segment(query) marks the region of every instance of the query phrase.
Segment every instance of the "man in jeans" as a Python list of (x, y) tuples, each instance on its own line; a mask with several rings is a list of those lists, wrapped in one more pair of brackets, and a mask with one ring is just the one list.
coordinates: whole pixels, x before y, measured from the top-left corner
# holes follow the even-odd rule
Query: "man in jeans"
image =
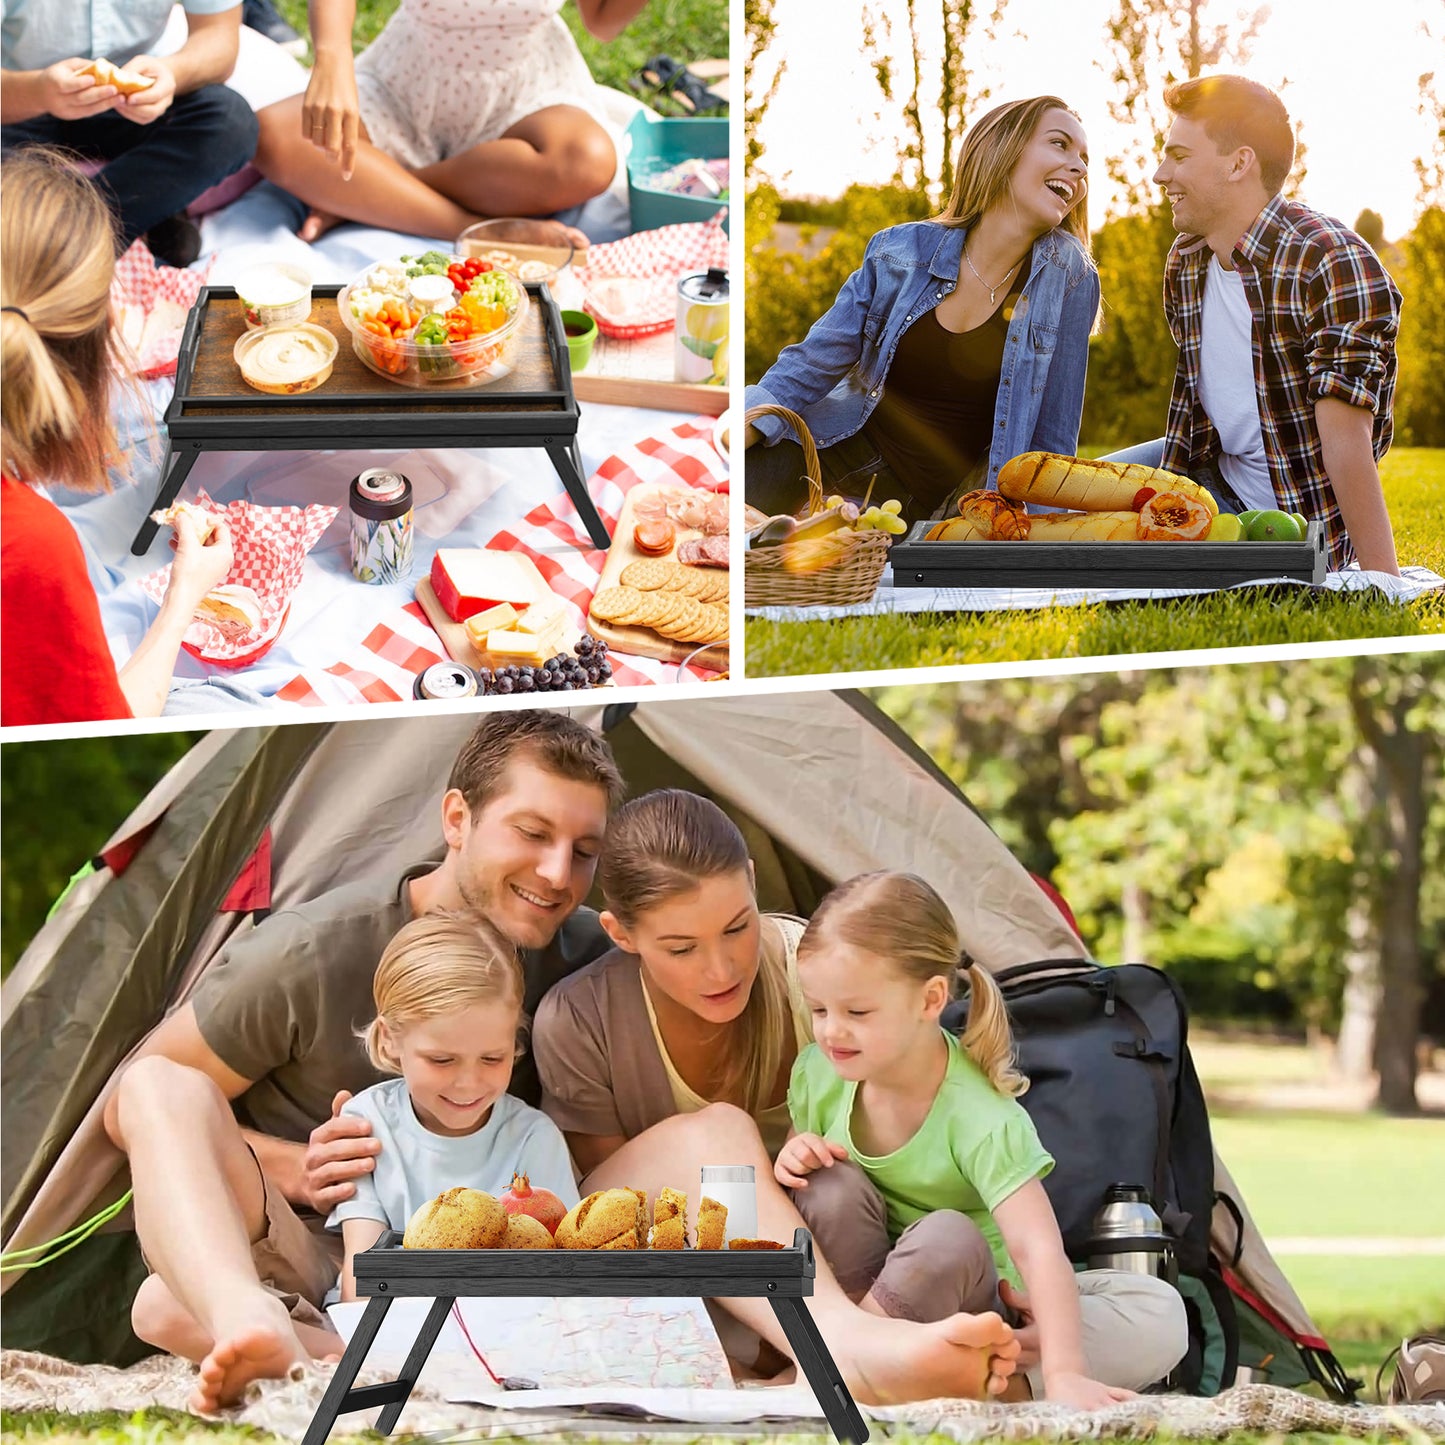
[[(182, 48), (162, 58), (150, 53), (165, 29), (172, 0), (4, 0), (4, 22), (0, 32), (0, 142), (5, 150), (36, 143), (60, 146), (105, 165), (96, 180), (117, 215), (122, 249), (143, 235), (159, 260), (187, 266), (199, 253), (199, 233), (183, 212), (197, 196), (247, 163), (256, 150), (257, 122), (247, 102), (223, 84), (236, 63), (242, 10), (239, 0), (183, 0), (189, 34)], [(149, 87), (127, 96), (81, 72), (90, 59), (104, 58), (153, 80)]]
[(1175, 118), (1154, 180), (1164, 188), (1179, 233), (1166, 263), (1163, 304), (1179, 353), (1164, 439), (1115, 454), (1110, 460), (1137, 461), (1194, 477), (1210, 487), (1226, 510), (1281, 509), (1323, 524), (1331, 570), (1357, 559), (1362, 568), (1399, 575), (1393, 537), (1377, 465), (1391, 443), (1400, 293), (1367, 243), (1344, 225), (1279, 194), (1294, 159), (1294, 137), (1284, 105), (1271, 90), (1241, 76), (1214, 76), (1174, 85), (1164, 97)]

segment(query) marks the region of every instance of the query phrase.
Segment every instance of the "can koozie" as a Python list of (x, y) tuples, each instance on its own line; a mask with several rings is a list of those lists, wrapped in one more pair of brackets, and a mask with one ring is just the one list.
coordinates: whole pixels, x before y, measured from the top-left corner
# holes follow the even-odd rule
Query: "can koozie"
[(413, 530), (412, 485), (403, 474), (385, 469), (371, 469), (360, 474), (350, 483), (349, 496), (351, 515), (351, 571), (363, 583), (386, 584), (404, 580), (410, 576), (413, 558)]
[(729, 274), (719, 267), (683, 277), (678, 281), (678, 303), (674, 351), (676, 381), (725, 386), (728, 380)]

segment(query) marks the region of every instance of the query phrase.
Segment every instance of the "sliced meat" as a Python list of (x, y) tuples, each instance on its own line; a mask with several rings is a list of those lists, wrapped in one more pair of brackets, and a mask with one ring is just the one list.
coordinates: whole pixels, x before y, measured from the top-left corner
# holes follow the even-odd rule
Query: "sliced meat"
[(702, 539), (702, 550), (705, 564), (724, 569), (729, 568), (730, 562), (729, 538), (726, 532), (716, 535), (711, 535)]
[(638, 551), (648, 555), (663, 555), (672, 549), (676, 536), (676, 528), (672, 522), (665, 519), (639, 522), (634, 529), (633, 540)]
[(667, 491), (657, 490), (639, 496), (633, 505), (633, 514), (639, 522), (666, 520), (669, 504)]

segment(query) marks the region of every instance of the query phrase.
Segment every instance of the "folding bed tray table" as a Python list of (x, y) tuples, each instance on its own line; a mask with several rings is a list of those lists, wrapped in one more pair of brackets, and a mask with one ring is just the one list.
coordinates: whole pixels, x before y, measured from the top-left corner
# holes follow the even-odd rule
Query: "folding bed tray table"
[[(561, 315), (545, 283), (528, 283), (531, 301), (509, 375), (479, 386), (460, 382), (412, 388), (376, 374), (355, 355), (352, 337), (336, 308), (340, 285), (314, 286), (312, 321), (330, 331), (339, 343), (332, 375), (315, 390), (282, 396), (256, 391), (243, 380), (232, 350), (245, 331), (243, 307), (233, 287), (203, 286), (189, 314), (180, 347), (175, 393), (164, 415), (169, 444), (153, 509), (169, 507), (202, 451), (404, 450), (416, 447), (539, 447), (545, 449), (596, 547), (606, 550), (611, 539), (587, 490), (577, 438), (579, 417)], [(148, 514), (131, 544), (138, 556), (148, 550), (158, 526)]]
[[(813, 1293), (816, 1269), (810, 1232), (799, 1228), (789, 1249), (748, 1251), (650, 1250), (626, 1251), (558, 1250), (447, 1250), (402, 1248), (394, 1230), (354, 1259), (357, 1293), (370, 1299), (303, 1439), (303, 1445), (323, 1445), (339, 1414), (384, 1405), (376, 1427), (383, 1435), (391, 1433), (457, 1297), (767, 1297), (837, 1440), (860, 1445), (870, 1437), (868, 1429), (803, 1300)], [(432, 1306), (395, 1382), (351, 1388), (393, 1300), (402, 1297), (432, 1297)]]

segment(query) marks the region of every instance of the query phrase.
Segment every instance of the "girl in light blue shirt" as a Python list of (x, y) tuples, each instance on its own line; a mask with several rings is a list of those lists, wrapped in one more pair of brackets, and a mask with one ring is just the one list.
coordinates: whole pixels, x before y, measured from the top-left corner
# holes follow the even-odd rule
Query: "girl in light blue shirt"
[[(1098, 276), (1087, 250), (1087, 139), (1078, 119), (1058, 97), (1044, 96), (1000, 105), (979, 120), (964, 139), (949, 207), (937, 219), (892, 226), (871, 238), (863, 262), (801, 343), (787, 347), (746, 397), (747, 408), (772, 403), (800, 414), (819, 449), (825, 491), (861, 497), (875, 474), (873, 501), (898, 497), (910, 521), (941, 511), (960, 491), (995, 486), (1002, 463), (1027, 450), (1075, 453), (1083, 401), (1088, 344), (1100, 297)], [(807, 497), (800, 452), (783, 418), (757, 417), (747, 432), (746, 490), (749, 503), (771, 514), (797, 511)]]
[(383, 953), (372, 984), (377, 1015), (363, 1037), (375, 1067), (398, 1076), (366, 1089), (343, 1105), (342, 1112), (367, 1119), (381, 1147), (372, 1173), (358, 1176), (356, 1193), (333, 1208), (327, 1227), (341, 1230), (345, 1249), (340, 1297), (355, 1299), (353, 1259), (390, 1229), (401, 1231), (419, 1207), (449, 1188), (465, 1187), (501, 1196), (517, 1173), (529, 1176), (533, 1187), (551, 1190), (569, 1209), (579, 1198), (565, 1141), (549, 1117), (507, 1093), (522, 1034), (524, 981), (513, 945), (487, 921), (473, 914), (435, 913), (415, 918), (396, 933)]

